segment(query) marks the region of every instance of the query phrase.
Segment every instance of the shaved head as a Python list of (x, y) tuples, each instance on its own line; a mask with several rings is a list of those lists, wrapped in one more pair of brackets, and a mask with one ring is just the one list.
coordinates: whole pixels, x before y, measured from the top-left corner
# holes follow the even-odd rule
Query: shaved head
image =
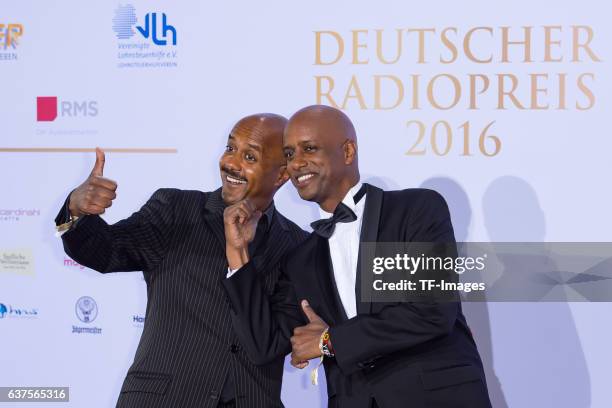
[(284, 136), (284, 148), (287, 161), (287, 170), (301, 197), (306, 200), (317, 202), (326, 211), (333, 211), (346, 194), (359, 180), (359, 175), (357, 155), (357, 141), (355, 129), (349, 118), (341, 111), (331, 107), (320, 105), (312, 105), (299, 110), (290, 119), (285, 129)]
[(226, 204), (230, 205), (248, 197), (258, 209), (263, 210), (269, 205), (276, 191), (285, 183), (288, 178), (286, 171), (286, 162), (283, 155), (283, 132), (288, 120), (281, 116), (270, 113), (262, 113), (247, 116), (241, 119), (236, 123), (229, 134), (226, 149), (220, 160), (220, 167), (222, 182), (222, 195)]
[(283, 147), (283, 132), (288, 120), (284, 117), (276, 114), (268, 113), (261, 113), (244, 117), (237, 122), (230, 133), (230, 137), (237, 134), (247, 134), (250, 139), (257, 141), (266, 152), (271, 159), (275, 160), (276, 164), (284, 164)]
[(357, 140), (354, 126), (348, 116), (338, 109), (323, 105), (313, 105), (301, 109), (292, 116), (289, 121), (289, 126), (297, 127), (301, 126), (308, 127), (311, 131), (315, 130), (320, 133), (324, 133), (327, 138), (332, 138), (336, 141), (343, 142), (346, 138), (356, 143)]

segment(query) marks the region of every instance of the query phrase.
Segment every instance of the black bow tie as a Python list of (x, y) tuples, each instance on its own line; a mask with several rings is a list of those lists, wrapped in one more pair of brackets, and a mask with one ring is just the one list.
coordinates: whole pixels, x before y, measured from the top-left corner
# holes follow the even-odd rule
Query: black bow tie
[[(329, 239), (334, 232), (336, 223), (340, 222), (345, 223), (349, 223), (357, 220), (357, 216), (348, 206), (341, 202), (340, 202), (334, 211), (332, 217), (326, 219), (322, 219), (311, 223), (311, 227), (313, 228), (314, 232), (324, 238)], [(353, 198), (356, 205), (365, 194), (365, 183)]]

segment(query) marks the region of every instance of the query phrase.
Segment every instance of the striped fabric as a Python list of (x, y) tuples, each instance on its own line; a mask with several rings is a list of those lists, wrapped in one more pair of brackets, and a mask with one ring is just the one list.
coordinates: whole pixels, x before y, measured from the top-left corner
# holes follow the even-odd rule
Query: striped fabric
[[(76, 227), (62, 236), (65, 252), (79, 263), (103, 273), (122, 271), (143, 271), (147, 286), (148, 299), (144, 329), (133, 363), (126, 376), (117, 405), (124, 408), (141, 407), (153, 408), (160, 407), (217, 407), (226, 376), (233, 376), (238, 408), (281, 407), (280, 395), (283, 365), (282, 358), (264, 367), (255, 366), (248, 358), (232, 327), (229, 303), (221, 284), (227, 271), (223, 225), (223, 204), (220, 191), (206, 192), (159, 189), (138, 212), (111, 226), (98, 216), (87, 216), (79, 220)], [(255, 255), (253, 261), (262, 266), (260, 278), (270, 293), (278, 278), (276, 265), (283, 254), (304, 240), (307, 234), (275, 210), (268, 238)], [(65, 207), (58, 216), (55, 223), (61, 223), (67, 216)]]

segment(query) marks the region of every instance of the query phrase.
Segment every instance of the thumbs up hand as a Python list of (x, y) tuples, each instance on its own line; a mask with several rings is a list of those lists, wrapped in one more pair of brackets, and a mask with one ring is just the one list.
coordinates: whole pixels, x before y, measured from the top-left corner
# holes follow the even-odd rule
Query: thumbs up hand
[(292, 336), (290, 340), (292, 345), (291, 364), (295, 367), (301, 369), (305, 368), (308, 364), (308, 360), (322, 356), (319, 344), (322, 334), (328, 327), (325, 321), (319, 316), (316, 313), (306, 300), (302, 300), (301, 305), (303, 311), (309, 322), (307, 325), (295, 328)]
[(104, 166), (105, 162), (105, 154), (100, 148), (96, 148), (96, 162), (88, 178), (70, 194), (69, 207), (71, 215), (78, 217), (85, 215), (102, 214), (112, 205), (112, 202), (116, 197), (117, 182), (103, 177)]

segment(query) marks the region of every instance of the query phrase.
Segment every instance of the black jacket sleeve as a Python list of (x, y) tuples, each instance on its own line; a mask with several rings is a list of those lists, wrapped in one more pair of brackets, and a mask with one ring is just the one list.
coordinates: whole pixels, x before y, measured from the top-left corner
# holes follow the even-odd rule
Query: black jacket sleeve
[[(413, 347), (449, 333), (453, 329), (458, 313), (458, 304), (454, 302), (406, 302), (384, 308), (381, 312), (374, 314), (359, 315), (343, 323), (329, 329), (336, 360), (340, 368), (345, 375), (370, 367), (378, 359), (388, 354)], [(445, 201), (440, 195), (430, 190), (425, 190), (416, 209), (408, 219), (410, 235), (403, 238), (407, 241), (418, 242), (437, 242), (454, 244), (455, 240), (449, 212)]]
[(279, 277), (272, 295), (266, 292), (260, 279), (259, 272), (252, 261), (248, 263), (230, 277), (222, 281), (231, 304), (233, 325), (247, 353), (253, 362), (258, 365), (265, 365), (278, 358), (283, 357), (291, 351), (290, 339), (294, 328), (306, 324), (301, 311), (297, 304), (295, 292), (291, 283), (283, 273), (285, 262), (281, 261), (276, 267), (280, 268)]
[[(170, 189), (161, 189), (156, 191), (143, 207), (131, 216), (112, 225), (107, 224), (102, 218), (96, 215), (90, 215), (79, 218), (75, 226), (62, 235), (63, 244), (66, 254), (79, 263), (101, 273), (121, 271), (151, 271), (163, 258), (166, 252), (172, 231), (175, 211), (172, 200), (178, 190)], [(60, 224), (69, 219), (66, 202), (56, 218), (56, 224)]]

